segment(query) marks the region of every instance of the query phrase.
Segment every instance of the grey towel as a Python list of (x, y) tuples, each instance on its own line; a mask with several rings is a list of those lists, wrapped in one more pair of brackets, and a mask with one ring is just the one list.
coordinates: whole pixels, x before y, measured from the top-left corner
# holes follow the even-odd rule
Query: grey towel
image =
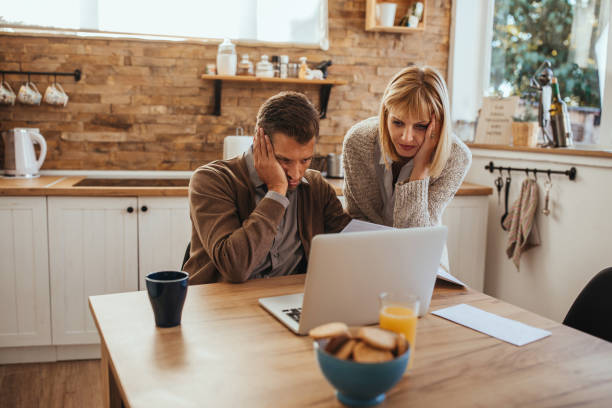
[(520, 270), (520, 259), (522, 252), (540, 244), (539, 236), (534, 222), (538, 204), (538, 186), (537, 181), (531, 178), (527, 178), (522, 183), (520, 196), (513, 204), (508, 216), (504, 222), (504, 227), (509, 230), (508, 241), (506, 251), (507, 256), (512, 260), (518, 270)]

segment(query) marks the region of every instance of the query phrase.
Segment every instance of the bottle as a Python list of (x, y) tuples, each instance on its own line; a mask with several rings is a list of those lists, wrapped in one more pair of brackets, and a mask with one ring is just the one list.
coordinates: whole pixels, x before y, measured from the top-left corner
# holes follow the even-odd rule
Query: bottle
[(561, 98), (558, 81), (556, 77), (553, 77), (551, 82), (552, 84), (552, 100), (549, 112), (550, 112), (553, 137), (555, 147), (565, 147), (573, 145), (572, 140), (571, 125), (566, 103)]
[(217, 62), (217, 75), (225, 75), (232, 76), (236, 75), (237, 61), (237, 57), (236, 53), (235, 46), (230, 40), (226, 38), (218, 47)]
[(307, 79), (308, 73), (308, 67), (306, 61), (307, 61), (307, 57), (300, 57), (299, 60), (300, 60), (300, 64), (298, 76), (299, 79)]
[(286, 55), (281, 55), (280, 58), (280, 71), (279, 69), (280, 78), (284, 78), (283, 79), (288, 77), (288, 69), (289, 57)]
[(237, 71), (237, 75), (247, 76), (251, 76), (254, 74), (253, 69), (253, 64), (249, 59), (249, 58), (248, 54), (243, 54), (241, 60), (238, 65)]
[(256, 77), (264, 77), (271, 78), (274, 76), (274, 72), (272, 64), (268, 61), (268, 56), (266, 55), (262, 55), (261, 57), (261, 61), (257, 63), (256, 68)]
[(280, 69), (279, 56), (276, 55), (271, 57), (271, 63), (273, 67), (274, 75), (274, 77), (280, 77)]
[(299, 64), (295, 63), (289, 63), (288, 66), (288, 77), (291, 78), (298, 78), (299, 72)]

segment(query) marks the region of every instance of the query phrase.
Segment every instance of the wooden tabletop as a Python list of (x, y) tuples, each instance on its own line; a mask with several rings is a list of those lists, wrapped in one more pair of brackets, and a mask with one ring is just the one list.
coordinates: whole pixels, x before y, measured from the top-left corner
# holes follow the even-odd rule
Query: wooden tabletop
[[(318, 367), (310, 339), (293, 334), (258, 305), (257, 298), (303, 291), (304, 275), (255, 280), (242, 284), (222, 283), (189, 287), (181, 327), (156, 329), (146, 291), (90, 297), (90, 307), (103, 341), (103, 349), (125, 405), (129, 407), (272, 406), (341, 406)], [(612, 344), (469, 289), (463, 289), (437, 283), (431, 305), (432, 310), (461, 303), (467, 303), (490, 312), (551, 331), (551, 336), (522, 347), (517, 347), (430, 314), (419, 319), (414, 366), (388, 394), (384, 407), (475, 407), (495, 407), (612, 406)]]
[[(188, 187), (108, 187), (90, 186), (82, 187), (74, 185), (86, 178), (83, 176), (43, 176), (32, 179), (0, 178), (0, 196), (184, 196), (188, 196)], [(491, 187), (465, 182), (461, 186), (456, 195), (490, 195), (493, 191)], [(338, 195), (343, 195), (343, 179), (325, 179), (331, 184)]]

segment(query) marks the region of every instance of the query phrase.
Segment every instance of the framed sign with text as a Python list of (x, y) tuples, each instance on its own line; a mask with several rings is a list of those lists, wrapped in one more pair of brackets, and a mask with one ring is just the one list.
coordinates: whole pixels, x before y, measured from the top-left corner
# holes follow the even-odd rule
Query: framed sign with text
[(512, 96), (507, 98), (491, 97), (484, 97), (480, 114), (478, 120), (474, 143), (508, 145), (512, 142), (512, 127), (513, 117), (516, 113), (519, 102), (519, 96)]

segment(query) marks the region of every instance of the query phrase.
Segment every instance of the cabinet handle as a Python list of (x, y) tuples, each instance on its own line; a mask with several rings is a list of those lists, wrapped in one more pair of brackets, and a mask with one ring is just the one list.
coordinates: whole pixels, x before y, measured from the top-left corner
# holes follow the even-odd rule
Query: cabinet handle
[(148, 208), (146, 205), (144, 205), (141, 207), (141, 211), (146, 212), (147, 212)]
[(134, 212), (134, 208), (131, 206), (130, 205), (127, 209), (127, 212), (130, 213)]

